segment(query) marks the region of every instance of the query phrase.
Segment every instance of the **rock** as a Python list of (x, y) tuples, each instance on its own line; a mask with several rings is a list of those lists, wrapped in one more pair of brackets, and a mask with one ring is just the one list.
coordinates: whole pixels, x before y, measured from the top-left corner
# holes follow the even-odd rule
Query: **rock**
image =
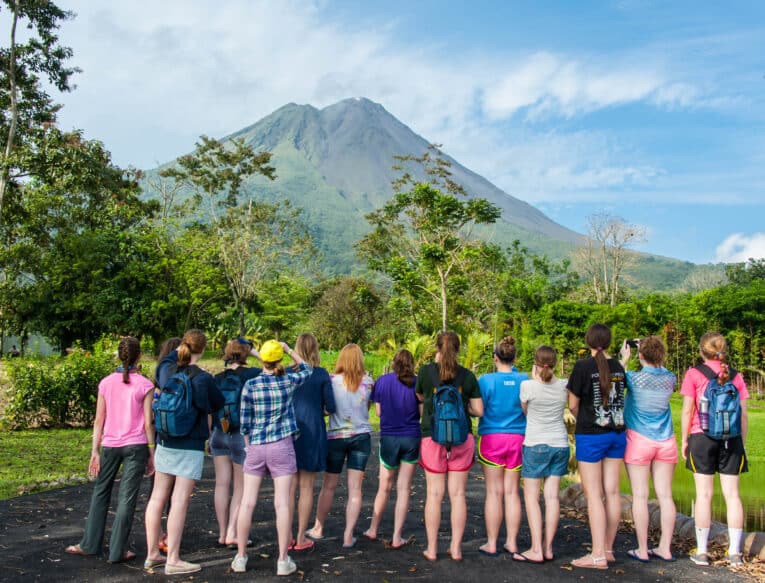
[(632, 496), (627, 494), (621, 494), (621, 520), (633, 520), (632, 513)]
[(562, 491), (559, 496), (561, 506), (566, 507), (572, 507), (578, 497), (582, 495), (583, 491), (582, 484), (580, 483), (574, 483)]
[(746, 533), (743, 543), (742, 549), (745, 555), (746, 555), (751, 559), (757, 558), (761, 560), (765, 560), (765, 532)]

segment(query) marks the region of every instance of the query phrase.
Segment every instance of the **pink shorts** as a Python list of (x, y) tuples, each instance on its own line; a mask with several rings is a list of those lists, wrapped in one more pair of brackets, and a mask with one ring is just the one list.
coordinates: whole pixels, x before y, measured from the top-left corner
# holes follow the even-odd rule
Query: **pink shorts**
[(520, 471), (522, 464), (522, 456), (524, 435), (520, 434), (493, 433), (479, 436), (478, 445), (478, 461), (482, 464), (489, 467), (502, 467), (507, 470), (516, 471)]
[(653, 461), (657, 461), (667, 463), (677, 463), (678, 459), (678, 455), (677, 444), (674, 437), (661, 441), (652, 440), (630, 429), (626, 430), (626, 447), (624, 457), (624, 462), (628, 464), (641, 465), (648, 465)]
[(434, 473), (443, 474), (449, 472), (461, 472), (468, 471), (472, 466), (474, 459), (474, 438), (472, 434), (468, 434), (466, 442), (458, 446), (452, 447), (448, 459), (445, 447), (432, 441), (432, 437), (426, 437), (421, 440), (419, 465), (429, 472)]
[(251, 444), (246, 451), (246, 456), (243, 466), (244, 473), (261, 477), (267, 474), (274, 478), (297, 473), (296, 456), (292, 436), (278, 441), (261, 444)]

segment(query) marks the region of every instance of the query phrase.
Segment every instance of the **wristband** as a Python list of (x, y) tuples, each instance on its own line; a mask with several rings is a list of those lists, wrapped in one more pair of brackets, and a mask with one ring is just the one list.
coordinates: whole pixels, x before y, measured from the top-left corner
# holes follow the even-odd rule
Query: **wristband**
[(152, 443), (151, 444), (147, 444), (147, 447), (151, 449), (154, 449), (156, 445), (157, 444)]

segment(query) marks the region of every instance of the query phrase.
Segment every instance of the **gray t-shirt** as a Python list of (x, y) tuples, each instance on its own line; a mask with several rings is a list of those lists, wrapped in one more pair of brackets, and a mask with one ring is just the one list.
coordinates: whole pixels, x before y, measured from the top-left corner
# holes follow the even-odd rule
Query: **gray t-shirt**
[(526, 432), (523, 446), (546, 445), (553, 447), (568, 447), (569, 443), (563, 416), (568, 394), (566, 387), (566, 381), (562, 379), (557, 379), (550, 384), (546, 384), (533, 380), (522, 381), (520, 389), (520, 402), (528, 404)]

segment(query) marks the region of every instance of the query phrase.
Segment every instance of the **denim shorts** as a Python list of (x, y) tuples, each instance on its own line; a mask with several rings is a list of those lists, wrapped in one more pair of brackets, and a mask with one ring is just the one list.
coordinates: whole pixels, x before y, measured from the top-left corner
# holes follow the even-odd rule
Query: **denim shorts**
[(596, 434), (575, 434), (576, 458), (579, 461), (589, 463), (596, 463), (601, 461), (605, 458), (620, 459), (624, 457), (626, 446), (626, 434), (623, 432), (612, 432)]
[(390, 470), (399, 469), (401, 462), (412, 464), (416, 464), (419, 460), (420, 454), (420, 437), (388, 436), (380, 436), (379, 456), (380, 462), (384, 467)]
[(569, 447), (553, 447), (543, 444), (529, 446), (523, 446), (523, 462), (521, 470), (521, 475), (523, 478), (536, 479), (546, 478), (550, 476), (562, 476), (568, 474), (569, 451)]
[(209, 441), (210, 452), (212, 456), (227, 456), (234, 463), (238, 465), (243, 465), (246, 455), (244, 447), (244, 438), (239, 432), (233, 433), (225, 433), (221, 428), (214, 428)]
[(170, 448), (157, 444), (155, 452), (155, 457), (154, 461), (156, 471), (166, 474), (193, 480), (201, 480), (204, 461), (204, 452), (196, 450), (187, 450)]
[(371, 453), (371, 437), (369, 433), (364, 433), (345, 438), (328, 439), (328, 446), (326, 472), (336, 474), (342, 473), (343, 466), (346, 460), (348, 469), (361, 471), (365, 471), (366, 465)]

